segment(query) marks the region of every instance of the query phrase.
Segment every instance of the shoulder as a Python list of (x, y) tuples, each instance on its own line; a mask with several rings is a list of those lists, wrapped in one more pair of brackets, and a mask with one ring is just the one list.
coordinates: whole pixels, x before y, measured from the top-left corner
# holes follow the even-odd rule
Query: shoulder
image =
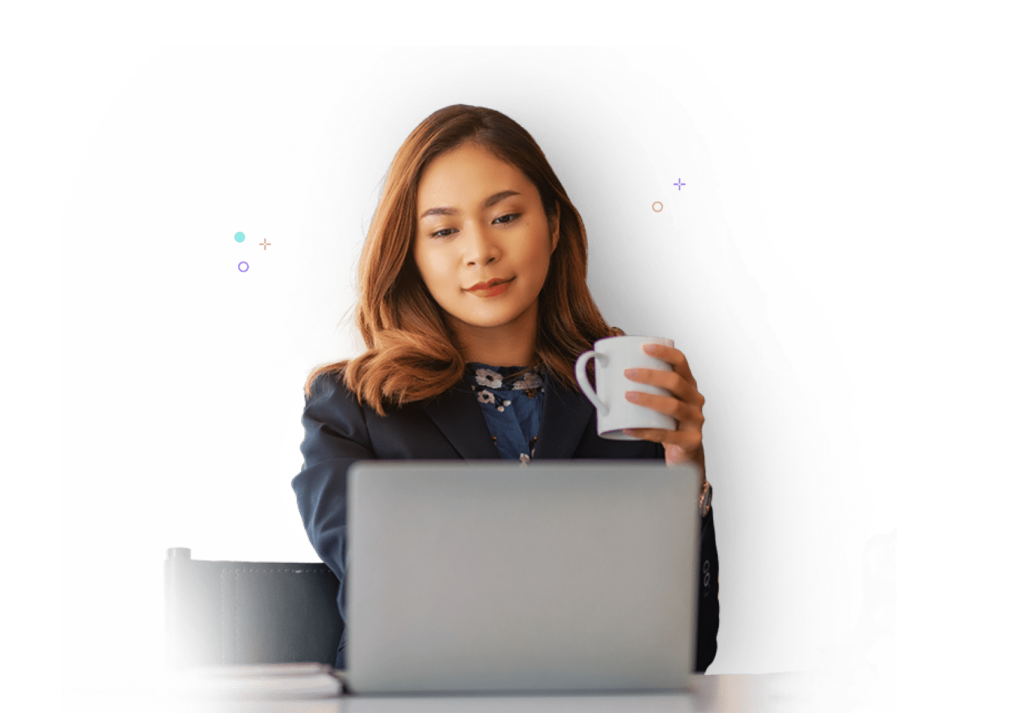
[(346, 385), (341, 375), (336, 373), (326, 373), (317, 376), (311, 384), (301, 419), (305, 433), (301, 447), (306, 466), (341, 457), (371, 457), (370, 438), (363, 407), (358, 403), (355, 395)]
[(310, 384), (309, 393), (306, 397), (307, 403), (313, 401), (341, 397), (348, 397), (355, 398), (355, 396), (345, 383), (344, 370), (333, 372), (323, 372), (317, 375)]
[(384, 421), (389, 421), (410, 411), (417, 411), (422, 402), (415, 402), (401, 407), (383, 402), (384, 414), (379, 414), (372, 403), (359, 397), (346, 383), (345, 370), (333, 372), (325, 372), (317, 375), (310, 384), (309, 393), (305, 398), (304, 419), (311, 418), (315, 420), (358, 421), (364, 430), (369, 422), (378, 425)]
[(310, 386), (310, 392), (305, 398), (303, 421), (309, 429), (310, 424), (323, 423), (365, 422), (364, 411), (355, 394), (346, 385), (343, 372), (326, 372), (316, 376)]

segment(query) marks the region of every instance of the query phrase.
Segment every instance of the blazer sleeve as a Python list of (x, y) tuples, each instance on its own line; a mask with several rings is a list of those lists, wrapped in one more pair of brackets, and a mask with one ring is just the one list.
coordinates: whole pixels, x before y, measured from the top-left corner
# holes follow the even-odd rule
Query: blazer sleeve
[(341, 381), (329, 374), (316, 379), (307, 398), (302, 417), (305, 434), (301, 447), (304, 462), (300, 473), (292, 479), (292, 485), (306, 532), (315, 551), (341, 582), (337, 601), (344, 622), (345, 616), (344, 604), (346, 561), (347, 478), (349, 467), (358, 460), (375, 459), (362, 409), (354, 396)]
[(701, 526), (699, 569), (698, 574), (698, 606), (697, 643), (694, 670), (698, 672), (704, 672), (717, 655), (717, 635), (719, 627), (719, 564), (713, 517), (713, 505), (702, 519)]

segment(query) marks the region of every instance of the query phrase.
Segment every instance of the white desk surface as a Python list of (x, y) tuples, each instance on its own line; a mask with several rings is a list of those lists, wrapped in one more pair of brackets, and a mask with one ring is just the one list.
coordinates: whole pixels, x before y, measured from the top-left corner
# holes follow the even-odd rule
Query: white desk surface
[(827, 713), (831, 711), (894, 710), (895, 701), (865, 699), (847, 687), (812, 674), (800, 673), (775, 673), (744, 675), (699, 675), (694, 677), (692, 691), (676, 693), (586, 695), (440, 696), (344, 696), (314, 699), (240, 700), (221, 699), (155, 700), (160, 698), (155, 691), (64, 691), (64, 710), (74, 709), (80, 713), (147, 710), (168, 713), (647, 713)]

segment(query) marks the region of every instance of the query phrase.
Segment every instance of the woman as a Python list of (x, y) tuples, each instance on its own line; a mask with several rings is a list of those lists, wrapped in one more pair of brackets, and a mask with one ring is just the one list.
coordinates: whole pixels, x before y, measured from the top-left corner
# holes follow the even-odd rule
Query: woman
[[(587, 243), (583, 223), (539, 147), (524, 129), (500, 112), (458, 104), (435, 112), (417, 127), (399, 149), (392, 164), (360, 258), (357, 322), (368, 350), (359, 357), (315, 369), (305, 385), (303, 470), (293, 481), (301, 515), (314, 549), (343, 583), (345, 574), (346, 484), (348, 466), (360, 459), (479, 459), (658, 458), (671, 465), (692, 461), (704, 470), (701, 436), (703, 400), (680, 350), (649, 344), (650, 354), (671, 364), (674, 371), (640, 370), (627, 378), (667, 389), (673, 397), (631, 392), (636, 402), (676, 418), (677, 430), (637, 429), (638, 441), (610, 441), (596, 436), (595, 410), (575, 383), (575, 359), (599, 338), (625, 334), (604, 321), (586, 286)], [(701, 499), (702, 525), (696, 671), (704, 671), (716, 655), (718, 622), (718, 561), (708, 486)], [(335, 666), (344, 668), (343, 645)], [(338, 606), (345, 617), (343, 585)]]

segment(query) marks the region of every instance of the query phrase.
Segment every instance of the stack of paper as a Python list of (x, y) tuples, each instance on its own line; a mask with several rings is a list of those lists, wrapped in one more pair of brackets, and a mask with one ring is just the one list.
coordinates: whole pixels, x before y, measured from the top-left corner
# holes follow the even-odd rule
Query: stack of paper
[(282, 664), (199, 667), (169, 674), (168, 681), (168, 692), (174, 697), (269, 699), (299, 699), (332, 697), (340, 695), (342, 690), (343, 674), (322, 663), (291, 663)]

